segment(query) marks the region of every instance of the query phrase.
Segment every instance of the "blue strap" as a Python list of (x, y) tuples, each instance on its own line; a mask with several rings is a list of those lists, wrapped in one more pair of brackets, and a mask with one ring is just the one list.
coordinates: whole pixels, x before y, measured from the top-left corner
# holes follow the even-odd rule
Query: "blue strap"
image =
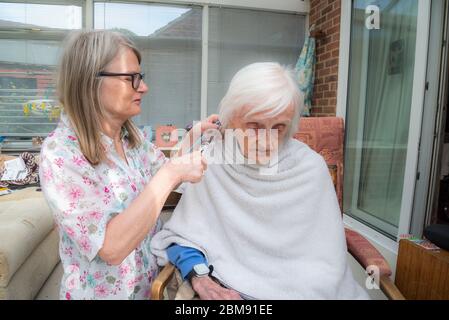
[(184, 280), (195, 265), (203, 263), (207, 265), (207, 260), (201, 251), (194, 248), (182, 246), (176, 244), (172, 244), (171, 246), (167, 248), (167, 254), (170, 262), (177, 267), (181, 274)]

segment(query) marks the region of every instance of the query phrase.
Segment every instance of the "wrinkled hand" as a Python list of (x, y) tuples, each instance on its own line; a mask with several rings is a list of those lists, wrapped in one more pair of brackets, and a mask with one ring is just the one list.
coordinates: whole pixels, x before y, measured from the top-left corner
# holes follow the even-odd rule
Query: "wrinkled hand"
[(192, 277), (192, 286), (195, 291), (199, 296), (201, 300), (240, 300), (242, 299), (238, 293), (234, 290), (225, 288), (221, 286), (210, 278), (209, 276), (205, 277)]

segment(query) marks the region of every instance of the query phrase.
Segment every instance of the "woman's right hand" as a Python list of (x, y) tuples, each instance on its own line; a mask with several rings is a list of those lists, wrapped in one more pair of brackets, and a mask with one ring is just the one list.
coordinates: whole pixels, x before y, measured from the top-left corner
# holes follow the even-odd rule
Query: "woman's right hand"
[(200, 151), (194, 151), (194, 152), (186, 154), (182, 156), (172, 158), (164, 165), (174, 177), (178, 185), (179, 184), (185, 182), (197, 183), (201, 180), (204, 173), (207, 168), (207, 163), (205, 159), (202, 155)]

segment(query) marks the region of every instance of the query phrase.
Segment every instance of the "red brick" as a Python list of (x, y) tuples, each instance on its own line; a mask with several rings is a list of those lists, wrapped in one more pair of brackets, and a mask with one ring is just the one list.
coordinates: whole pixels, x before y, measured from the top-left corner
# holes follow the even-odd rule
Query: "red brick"
[(331, 51), (335, 49), (339, 48), (339, 42), (335, 41), (337, 42), (333, 42), (327, 45), (326, 47), (326, 51)]
[(318, 77), (321, 77), (326, 76), (330, 74), (330, 70), (329, 68), (325, 68), (325, 69), (318, 70)]
[(325, 91), (324, 93), (324, 97), (322, 98), (335, 98), (336, 96), (336, 91)]
[(338, 74), (338, 65), (331, 67), (331, 74), (339, 75)]
[(315, 79), (314, 94), (312, 100), (312, 115), (323, 116), (335, 115), (337, 90), (340, 37), (340, 26), (341, 0), (310, 0), (310, 8), (309, 25), (315, 24), (317, 30), (323, 31), (326, 37), (317, 40), (316, 46), (317, 64), (315, 67)]
[(334, 66), (338, 64), (338, 58), (335, 58), (327, 60), (325, 65), (327, 66), (325, 67), (329, 67)]
[(317, 91), (319, 92), (324, 91), (328, 91), (329, 89), (329, 85), (327, 84), (322, 84), (317, 86)]
[(325, 78), (325, 83), (333, 82), (334, 81), (338, 81), (338, 76), (334, 74), (326, 77)]
[(333, 106), (328, 106), (330, 107), (323, 107), (322, 109), (322, 113), (324, 113), (328, 115), (328, 116), (330, 115), (334, 115), (336, 110), (337, 109)]
[(339, 34), (340, 28), (340, 26), (338, 25), (334, 25), (334, 23), (332, 27), (328, 29), (328, 33), (331, 34), (336, 35), (334, 34)]
[(325, 7), (325, 8), (321, 10), (321, 16), (325, 16), (327, 13), (332, 12), (334, 7), (333, 8), (333, 3), (329, 4)]
[(321, 92), (315, 91), (313, 96), (314, 96), (315, 99), (322, 99), (324, 97), (323, 92)]
[(340, 25), (340, 16), (336, 17), (333, 19), (333, 24), (336, 25)]
[(327, 106), (328, 104), (328, 99), (317, 99), (317, 105), (323, 106)]

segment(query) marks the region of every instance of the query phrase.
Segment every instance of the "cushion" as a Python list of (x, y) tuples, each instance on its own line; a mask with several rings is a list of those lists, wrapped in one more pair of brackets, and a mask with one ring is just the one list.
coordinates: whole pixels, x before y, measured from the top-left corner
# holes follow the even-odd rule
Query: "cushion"
[(344, 141), (344, 119), (337, 117), (301, 117), (299, 123), (299, 130), (293, 137), (308, 145), (312, 149), (321, 155), (327, 163), (336, 188), (337, 195), (341, 210), (342, 208), (343, 192), (343, 165), (344, 155), (343, 151)]
[(351, 229), (345, 228), (345, 233), (348, 250), (351, 254), (365, 269), (369, 266), (377, 266), (379, 269), (380, 276), (385, 276), (389, 277), (392, 273), (391, 269), (387, 261), (382, 255), (370, 242), (357, 232)]
[(59, 237), (57, 230), (53, 229), (31, 254), (16, 272), (10, 281), (7, 287), (0, 287), (0, 300), (5, 299), (11, 300), (28, 299), (34, 299), (37, 294), (40, 290), (47, 279), (52, 272), (59, 261), (59, 253), (58, 249)]
[(13, 201), (32, 198), (44, 198), (43, 194), (40, 190), (40, 188), (34, 187), (28, 187), (18, 190), (16, 190), (13, 192), (7, 195), (0, 196), (0, 205), (4, 202)]
[(60, 294), (61, 280), (63, 276), (63, 266), (61, 262), (59, 262), (54, 269), (35, 298), (35, 300), (60, 300)]
[[(37, 197), (19, 200), (3, 201), (0, 202), (0, 287), (5, 287), (9, 282), (13, 275), (30, 255), (37, 246), (41, 243), (54, 227), (52, 214), (41, 192), (34, 191)], [(20, 198), (20, 194), (18, 195), (14, 193), (10, 195), (16, 198)]]

